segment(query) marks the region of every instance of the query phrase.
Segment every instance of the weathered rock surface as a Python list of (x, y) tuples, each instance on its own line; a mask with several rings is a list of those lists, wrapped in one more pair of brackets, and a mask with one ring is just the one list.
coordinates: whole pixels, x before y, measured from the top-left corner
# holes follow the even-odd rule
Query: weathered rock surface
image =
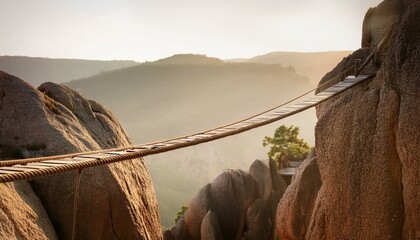
[(308, 157), (300, 166), (294, 176), (291, 184), (286, 191), (279, 203), (277, 211), (276, 222), (282, 227), (277, 229), (280, 236), (289, 236), (290, 239), (304, 239), (305, 237), (306, 231), (309, 227), (311, 215), (313, 210), (318, 192), (322, 184), (316, 159), (315, 157)]
[[(66, 87), (51, 83), (45, 83), (36, 90), (16, 77), (0, 72), (0, 145), (5, 149), (9, 149), (11, 145), (15, 149), (1, 152), (1, 158), (14, 158), (16, 154), (26, 156), (42, 156), (116, 147), (131, 144), (130, 140), (121, 126), (115, 119), (112, 114), (98, 103), (86, 99), (76, 92)], [(75, 235), (75, 239), (161, 239), (160, 226), (157, 204), (149, 175), (142, 159), (135, 160), (82, 170), (80, 178), (79, 196), (77, 200)], [(69, 173), (34, 179), (31, 183), (32, 187), (44, 206), (59, 238), (64, 239), (70, 239), (72, 234), (73, 202), (75, 194), (75, 183), (77, 172)]]
[[(321, 183), (309, 188), (302, 188), (308, 180), (302, 171), (280, 202), (277, 214), (277, 232), (284, 239), (420, 239), (420, 170), (419, 166), (420, 126), (420, 2), (412, 0), (398, 1), (385, 0), (378, 8), (369, 11), (369, 19), (364, 21), (379, 27), (377, 17), (387, 15), (391, 10), (392, 16), (379, 26), (394, 26), (388, 49), (380, 65), (371, 64), (367, 72), (379, 69), (373, 79), (356, 87), (351, 90), (324, 103), (317, 109), (318, 123), (316, 127), (316, 153)], [(386, 33), (375, 28), (369, 31), (370, 39), (364, 37), (364, 46), (375, 46)], [(323, 82), (344, 68), (354, 63), (346, 59), (335, 69), (324, 77)], [(299, 201), (302, 194), (307, 194), (306, 204), (302, 204), (303, 210), (288, 211)], [(309, 171), (309, 163), (303, 171)], [(360, 54), (363, 48), (354, 54)], [(397, 17), (398, 12), (402, 14)]]
[(275, 207), (286, 189), (286, 185), (279, 174), (271, 169), (276, 164), (266, 164), (257, 159), (251, 166), (248, 172), (240, 170), (230, 170), (225, 172), (220, 175), (212, 182), (200, 190), (188, 205), (188, 209), (184, 215), (172, 229), (165, 232), (165, 239), (244, 239), (271, 239), (274, 235), (274, 223)]
[(36, 196), (28, 183), (21, 181), (4, 184), (0, 184), (0, 239), (57, 239), (55, 231), (51, 223), (45, 210), (37, 196)]
[(385, 0), (384, 3), (379, 5), (375, 8), (370, 8), (367, 12), (364, 19), (363, 23), (362, 40), (362, 47), (373, 47), (378, 45), (383, 38), (391, 29), (395, 27), (399, 20), (401, 13), (403, 9), (403, 2), (400, 0)]

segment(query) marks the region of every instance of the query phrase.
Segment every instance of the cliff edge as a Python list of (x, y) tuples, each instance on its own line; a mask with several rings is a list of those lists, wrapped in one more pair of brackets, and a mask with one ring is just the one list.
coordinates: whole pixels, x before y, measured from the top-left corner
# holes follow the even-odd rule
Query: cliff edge
[[(385, 0), (376, 8), (369, 10), (364, 21), (362, 47), (343, 61), (320, 82), (323, 83), (354, 63), (355, 58), (362, 58), (391, 30), (391, 35), (387, 50), (379, 54), (374, 62), (365, 70), (364, 74), (375, 74), (374, 78), (324, 103), (317, 108), (318, 123), (315, 130), (316, 144), (315, 148), (317, 159), (311, 164), (318, 167), (320, 184), (311, 189), (302, 188), (302, 181), (312, 175), (302, 171), (280, 201), (277, 211), (277, 232), (284, 239), (420, 239), (420, 170), (419, 166), (420, 142), (420, 6), (419, 0)], [(296, 202), (304, 202), (300, 207), (305, 209), (303, 216), (300, 211), (291, 212), (287, 211), (295, 206)], [(299, 191), (311, 191), (316, 193), (305, 195)], [(302, 195), (306, 196), (305, 202), (297, 198)]]

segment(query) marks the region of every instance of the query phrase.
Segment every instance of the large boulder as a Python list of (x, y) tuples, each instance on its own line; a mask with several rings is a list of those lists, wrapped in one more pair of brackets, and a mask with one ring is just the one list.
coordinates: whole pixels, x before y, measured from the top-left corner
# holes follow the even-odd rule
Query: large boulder
[[(0, 184), (0, 239), (58, 239), (54, 228), (46, 212), (39, 199), (33, 191), (30, 185), (25, 181), (19, 181), (12, 183)], [(20, 95), (29, 94), (30, 96), (30, 91), (26, 91), (30, 86), (22, 81), (19, 83), (24, 87), (18, 88), (14, 83), (15, 78), (5, 73), (0, 71), (0, 159), (6, 159), (22, 157), (23, 151), (30, 147), (25, 144), (23, 150), (12, 143), (19, 140), (18, 136), (12, 135), (14, 126), (19, 124), (13, 118), (17, 117), (19, 109), (14, 107), (14, 102), (19, 101)], [(7, 120), (12, 112), (16, 112), (15, 113), (12, 119)], [(8, 97), (14, 95), (18, 96), (12, 98)]]
[[(156, 200), (149, 175), (142, 159), (134, 160), (82, 170), (77, 198), (75, 198), (77, 171), (34, 179), (30, 181), (34, 191), (41, 201), (46, 210), (59, 238), (69, 240), (72, 236), (74, 226), (76, 239), (157, 239), (161, 238), (160, 225)], [(111, 112), (96, 102), (86, 99), (76, 92), (64, 86), (51, 83), (45, 83), (36, 90), (21, 80), (4, 72), (0, 72), (0, 94), (1, 98), (0, 109), (0, 145), (15, 150), (1, 151), (1, 158), (28, 157), (52, 155), (125, 146), (132, 143)], [(76, 225), (72, 226), (73, 216), (76, 216)], [(73, 208), (75, 199), (77, 203), (77, 208)]]
[[(306, 181), (303, 177), (290, 187), (289, 191), (303, 194), (303, 191), (313, 192), (304, 211), (305, 215), (299, 211), (289, 212), (285, 206), (293, 206), (299, 195), (287, 194), (280, 204), (277, 214), (277, 230), (282, 239), (420, 239), (420, 184), (419, 151), (420, 141), (419, 135), (420, 129), (420, 68), (420, 2), (416, 0), (394, 1), (386, 0), (377, 8), (371, 11), (371, 16), (382, 16), (392, 9), (393, 14), (384, 25), (393, 26), (388, 48), (382, 62), (371, 64), (365, 73), (377, 73), (374, 78), (322, 104), (317, 110), (318, 122), (315, 130), (316, 144), (315, 148), (321, 183), (310, 189), (298, 189)], [(335, 75), (339, 70), (350, 66), (354, 62), (345, 60), (335, 69), (324, 77), (323, 82)], [(371, 31), (373, 35), (366, 46), (375, 46), (384, 35), (383, 31)], [(304, 223), (297, 229), (292, 228), (294, 222)], [(396, 5), (400, 9), (393, 9)], [(396, 17), (397, 12), (402, 13)]]
[(186, 212), (172, 229), (165, 232), (165, 239), (195, 239), (273, 239), (275, 226), (274, 222), (275, 209), (286, 188), (286, 184), (274, 168), (276, 167), (275, 163), (268, 164), (256, 159), (247, 172), (240, 170), (230, 170), (225, 172), (220, 175), (212, 182), (200, 190), (191, 201)]
[(276, 220), (277, 225), (281, 226), (281, 228), (277, 228), (278, 235), (287, 236), (292, 239), (304, 239), (308, 228), (318, 192), (322, 184), (316, 159), (315, 157), (308, 157), (299, 167), (294, 176), (291, 184), (287, 189), (280, 201), (278, 206)]

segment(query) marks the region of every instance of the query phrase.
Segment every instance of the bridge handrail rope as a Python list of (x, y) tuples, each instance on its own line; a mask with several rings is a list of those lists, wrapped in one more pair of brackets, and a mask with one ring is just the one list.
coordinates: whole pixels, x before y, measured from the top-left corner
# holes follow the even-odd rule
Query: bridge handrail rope
[[(348, 77), (341, 81), (350, 71), (355, 71), (355, 64), (341, 73), (315, 88), (302, 94), (297, 97), (279, 105), (262, 112), (238, 121), (219, 127), (196, 133), (161, 141), (144, 144), (125, 147), (77, 153), (45, 157), (0, 161), (0, 183), (49, 175), (92, 167), (146, 156), (161, 153), (223, 138), (266, 125), (318, 105), (327, 100), (371, 77), (366, 75), (360, 76)], [(338, 83), (315, 95), (311, 98), (301, 102), (285, 107), (287, 105), (319, 89), (321, 89), (337, 81)], [(383, 47), (386, 37), (381, 42), (364, 60), (364, 62), (358, 70), (357, 75), (362, 70), (373, 57), (375, 53)]]

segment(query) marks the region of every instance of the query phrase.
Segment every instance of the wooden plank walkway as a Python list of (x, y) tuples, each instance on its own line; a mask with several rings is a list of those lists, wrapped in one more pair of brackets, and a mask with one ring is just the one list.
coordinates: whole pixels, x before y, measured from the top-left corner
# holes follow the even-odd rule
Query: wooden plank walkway
[[(175, 150), (223, 138), (263, 126), (311, 108), (351, 88), (361, 82), (371, 77), (367, 75), (356, 76), (350, 76), (338, 83), (328, 88), (312, 97), (302, 101), (275, 109), (240, 121), (232, 124), (186, 136), (175, 138), (154, 143), (134, 146), (124, 148), (103, 150), (99, 152), (79, 153), (75, 154), (18, 160), (0, 162), (0, 183), (10, 182), (17, 180), (26, 179), (82, 169), (136, 158)], [(10, 164), (5, 166), (6, 162)]]

